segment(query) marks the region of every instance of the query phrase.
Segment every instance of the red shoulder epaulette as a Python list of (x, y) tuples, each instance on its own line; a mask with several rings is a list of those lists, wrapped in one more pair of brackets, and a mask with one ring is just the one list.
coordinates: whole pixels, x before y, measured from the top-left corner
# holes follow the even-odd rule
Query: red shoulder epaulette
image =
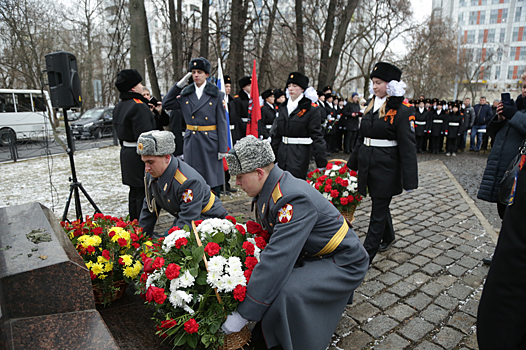
[(138, 104), (142, 104), (143, 102), (139, 99), (134, 98), (133, 100)]
[(315, 107), (319, 106), (315, 103), (311, 103), (311, 106)]
[(404, 101), (403, 104), (404, 105), (407, 107), (412, 107), (413, 105), (409, 103)]
[(239, 98), (239, 95), (235, 95), (234, 98)]

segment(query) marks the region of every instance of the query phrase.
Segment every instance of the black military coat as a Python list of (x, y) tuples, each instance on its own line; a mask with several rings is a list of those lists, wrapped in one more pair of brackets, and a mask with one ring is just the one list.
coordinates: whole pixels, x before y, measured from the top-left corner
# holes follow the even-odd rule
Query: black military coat
[(350, 131), (359, 130), (359, 116), (357, 115), (353, 116), (352, 114), (358, 112), (360, 112), (360, 108), (359, 104), (350, 102), (345, 105), (342, 111), (342, 115), (344, 119), (344, 125), (347, 131)]
[(246, 93), (242, 88), (238, 93), (239, 94), (234, 96), (234, 102), (237, 116), (240, 120), (240, 129), (238, 132), (240, 138), (246, 136), (246, 129), (247, 125), (248, 113), (249, 103), (250, 99)]
[(228, 97), (228, 108), (229, 114), (230, 128), (232, 139), (232, 145), (234, 145), (236, 141), (245, 136), (246, 135), (241, 135), (242, 122), (240, 118), (237, 114), (235, 103), (233, 98), (229, 94)]
[[(372, 198), (388, 198), (401, 193), (403, 189), (412, 190), (418, 188), (418, 172), (415, 135), (413, 129), (415, 108), (402, 102), (404, 97), (389, 97), (387, 103), (386, 114), (385, 118), (379, 118), (379, 110), (374, 113), (371, 108), (363, 117), (360, 128), (360, 136), (356, 146), (347, 164), (350, 169), (358, 170), (358, 190), (364, 197), (369, 193)], [(376, 147), (364, 145), (364, 137), (383, 140), (397, 140), (398, 146), (392, 147)], [(392, 118), (388, 116), (391, 110), (396, 113)]]
[[(313, 150), (316, 162), (318, 167), (325, 167), (327, 163), (325, 152), (326, 147), (322, 132), (319, 112), (316, 105), (311, 103), (310, 99), (303, 97), (298, 104), (298, 106), (289, 116), (287, 108), (287, 100), (280, 106), (278, 114), (275, 121), (276, 125), (275, 134), (271, 140), (271, 144), (278, 163), (281, 169), (288, 171), (298, 178), (306, 179), (311, 155), (311, 149)], [(310, 137), (313, 141), (311, 145), (305, 144), (286, 144), (282, 142), (282, 137), (305, 138)]]
[(440, 136), (444, 134), (445, 121), (447, 117), (445, 110), (441, 110), (440, 114), (438, 114), (438, 110), (431, 110), (429, 118), (429, 125), (428, 129), (430, 134), (430, 136)]
[(259, 135), (266, 139), (270, 136), (270, 130), (274, 120), (276, 117), (276, 112), (275, 108), (270, 106), (266, 101), (261, 108), (261, 118), (258, 127), (259, 131)]
[(463, 114), (459, 110), (456, 114), (452, 112), (448, 114), (446, 119), (445, 122), (445, 130), (444, 132), (447, 138), (456, 138), (459, 136), (461, 127), (462, 127), (463, 118)]
[(427, 131), (429, 126), (429, 118), (430, 112), (426, 109), (424, 108), (422, 113), (421, 113), (419, 108), (415, 108), (415, 136), (424, 136), (424, 134), (428, 132)]
[(120, 159), (122, 180), (123, 184), (133, 187), (144, 187), (144, 170), (145, 168), (140, 156), (137, 154), (136, 147), (127, 147), (122, 145), (124, 141), (132, 143), (136, 142), (141, 133), (153, 130), (156, 126), (154, 116), (148, 106), (148, 100), (138, 93), (130, 91), (121, 93), (120, 96), (121, 101), (118, 103), (113, 111), (113, 123), (121, 146)]

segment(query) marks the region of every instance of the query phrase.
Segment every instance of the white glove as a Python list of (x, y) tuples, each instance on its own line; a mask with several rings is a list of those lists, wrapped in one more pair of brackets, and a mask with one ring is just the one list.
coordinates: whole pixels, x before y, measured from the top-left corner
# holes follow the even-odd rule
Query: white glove
[(412, 190), (405, 190), (406, 193), (410, 193), (414, 191), (415, 190), (410, 189)]
[(220, 152), (218, 154), (218, 160), (222, 160), (226, 155), (228, 153), (224, 153)]
[(230, 334), (235, 332), (239, 332), (246, 324), (248, 321), (241, 316), (237, 311), (234, 311), (233, 313), (228, 316), (226, 320), (221, 327), (221, 328), (225, 333), (226, 334)]
[(176, 84), (179, 88), (184, 88), (187, 84), (189, 78), (192, 74), (193, 73), (189, 72)]

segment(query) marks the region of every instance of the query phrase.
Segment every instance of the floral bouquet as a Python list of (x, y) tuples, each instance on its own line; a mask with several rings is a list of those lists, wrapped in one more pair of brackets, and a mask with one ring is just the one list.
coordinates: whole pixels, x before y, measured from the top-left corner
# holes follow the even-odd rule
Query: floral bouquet
[(161, 248), (150, 257), (143, 255), (145, 267), (138, 288), (141, 295), (147, 302), (155, 307), (154, 319), (157, 324), (157, 334), (162, 337), (169, 337), (174, 346), (188, 346), (195, 349), (198, 345), (207, 348), (211, 346), (223, 346), (226, 336), (219, 330), (228, 315), (232, 313), (245, 298), (246, 288), (253, 270), (258, 262), (261, 251), (265, 248), (269, 237), (267, 231), (263, 230), (259, 224), (250, 221), (245, 225), (237, 224), (235, 218), (227, 215), (226, 219), (214, 218), (195, 222), (195, 230), (172, 228), (162, 242)]
[(121, 219), (96, 213), (91, 219), (88, 215), (85, 222), (78, 220), (71, 223), (61, 222), (62, 226), (78, 252), (89, 269), (96, 301), (105, 305), (119, 298), (128, 284), (138, 276), (142, 270), (141, 254), (151, 254), (154, 247), (150, 238), (142, 234), (142, 229), (138, 225), (137, 221), (125, 221)]
[(307, 182), (313, 186), (317, 190), (326, 198), (341, 212), (352, 222), (356, 206), (360, 204), (363, 199), (357, 190), (358, 183), (357, 172), (350, 170), (344, 162), (336, 160), (328, 163), (325, 172), (321, 172), (317, 169), (309, 173), (307, 177)]

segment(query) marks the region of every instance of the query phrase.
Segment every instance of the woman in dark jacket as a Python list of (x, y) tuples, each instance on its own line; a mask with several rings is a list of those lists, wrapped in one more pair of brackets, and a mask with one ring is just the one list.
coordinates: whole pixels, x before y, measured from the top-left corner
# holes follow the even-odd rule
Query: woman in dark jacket
[(372, 262), (378, 251), (387, 251), (395, 241), (395, 236), (389, 207), (392, 197), (399, 194), (404, 190), (409, 191), (418, 188), (418, 176), (415, 135), (415, 112), (414, 107), (404, 101), (405, 83), (400, 82), (402, 72), (394, 65), (382, 62), (378, 62), (370, 76), (372, 81), (374, 96), (365, 111), (361, 123), (358, 142), (347, 164), (350, 169), (358, 170), (358, 190), (363, 196), (370, 195), (372, 200), (372, 208), (369, 227), (364, 244)]
[(526, 107), (523, 102), (526, 97), (526, 88), (524, 88), (522, 94), (518, 96), (515, 105), (502, 105), (502, 113), (498, 113), (490, 122), (487, 129), (488, 135), (495, 140), (494, 145), (488, 158), (487, 163), (479, 190), (477, 196), (480, 199), (490, 202), (497, 203), (497, 207), (500, 218), (503, 218), (506, 205), (498, 202), (498, 194), (501, 181), (506, 170), (512, 161), (517, 155), (520, 147), (526, 137)]

